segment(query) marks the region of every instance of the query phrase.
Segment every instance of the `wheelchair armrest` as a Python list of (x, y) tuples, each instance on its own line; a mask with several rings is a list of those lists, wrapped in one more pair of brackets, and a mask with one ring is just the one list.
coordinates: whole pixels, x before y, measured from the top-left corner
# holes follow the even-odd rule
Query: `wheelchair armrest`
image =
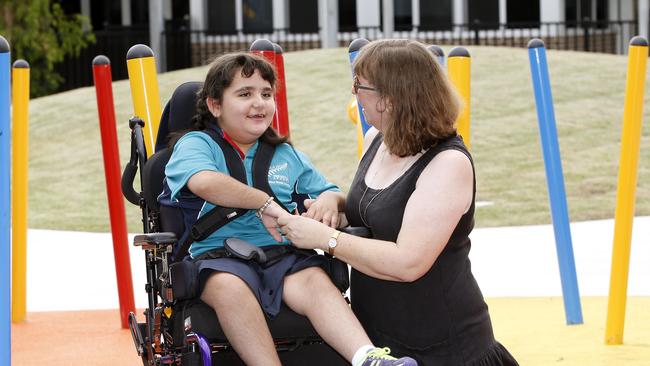
[(371, 237), (371, 233), (369, 228), (365, 227), (356, 227), (349, 226), (339, 229), (340, 231), (348, 234), (357, 236), (367, 238)]
[(133, 245), (136, 246), (141, 246), (145, 249), (149, 249), (152, 247), (159, 247), (170, 246), (177, 242), (176, 234), (171, 232), (160, 232), (158, 233), (152, 233), (136, 235), (134, 238)]
[(347, 291), (349, 287), (349, 269), (347, 263), (340, 260), (327, 254), (323, 254), (328, 258), (328, 266), (327, 271), (330, 278), (335, 286), (343, 293)]

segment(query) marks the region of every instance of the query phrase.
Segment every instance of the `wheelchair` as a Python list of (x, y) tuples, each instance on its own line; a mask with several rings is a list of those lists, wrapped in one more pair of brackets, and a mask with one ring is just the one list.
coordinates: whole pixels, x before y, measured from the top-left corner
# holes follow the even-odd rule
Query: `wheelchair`
[[(142, 214), (143, 234), (135, 236), (133, 245), (143, 248), (146, 263), (147, 281), (145, 288), (148, 298), (148, 305), (144, 312), (144, 322), (138, 322), (134, 313), (129, 313), (129, 325), (137, 352), (145, 366), (158, 365), (208, 366), (213, 365), (244, 365), (241, 360), (226, 339), (213, 309), (201, 301), (192, 289), (198, 277), (192, 270), (192, 263), (173, 256), (174, 250), (180, 245), (178, 240), (188, 228), (184, 228), (181, 213), (158, 205), (157, 198), (163, 187), (164, 170), (173, 150), (165, 146), (170, 133), (189, 129), (196, 104), (197, 91), (202, 87), (202, 82), (186, 82), (177, 88), (163, 110), (159, 131), (156, 140), (156, 153), (147, 158), (143, 135), (144, 122), (136, 117), (129, 121), (131, 132), (131, 154), (122, 177), (122, 190), (128, 201), (140, 207)], [(322, 340), (307, 318), (296, 313), (283, 304), (277, 317), (267, 322), (283, 365), (348, 365), (347, 361)], [(329, 275), (343, 296), (349, 285), (348, 266), (344, 263), (329, 257)], [(133, 186), (138, 169), (141, 189), (138, 193)]]

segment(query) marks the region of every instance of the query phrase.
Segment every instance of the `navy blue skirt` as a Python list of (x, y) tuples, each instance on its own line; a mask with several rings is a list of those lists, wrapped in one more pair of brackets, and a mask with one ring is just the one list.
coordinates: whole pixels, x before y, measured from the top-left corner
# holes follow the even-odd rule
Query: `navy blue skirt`
[(300, 251), (294, 251), (287, 254), (268, 267), (262, 267), (257, 262), (233, 258), (225, 258), (196, 260), (199, 276), (199, 293), (202, 293), (208, 278), (214, 272), (226, 272), (237, 276), (247, 283), (257, 298), (265, 314), (272, 319), (279, 313), (282, 300), (284, 278), (287, 276), (309, 267), (319, 267), (325, 270), (326, 266), (326, 258), (314, 252), (310, 254)]

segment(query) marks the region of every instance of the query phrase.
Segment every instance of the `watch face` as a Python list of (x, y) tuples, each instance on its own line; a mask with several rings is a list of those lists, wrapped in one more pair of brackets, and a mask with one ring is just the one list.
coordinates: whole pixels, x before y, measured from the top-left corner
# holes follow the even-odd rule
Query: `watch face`
[(337, 240), (333, 238), (330, 238), (328, 244), (329, 248), (335, 248), (337, 245)]

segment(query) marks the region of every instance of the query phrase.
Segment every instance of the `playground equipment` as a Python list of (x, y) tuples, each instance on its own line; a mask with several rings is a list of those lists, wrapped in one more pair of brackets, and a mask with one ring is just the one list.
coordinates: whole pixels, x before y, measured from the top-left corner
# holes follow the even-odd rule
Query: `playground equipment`
[(610, 345), (622, 344), (623, 340), (631, 243), (632, 229), (634, 213), (637, 172), (640, 144), (645, 80), (648, 52), (648, 42), (645, 38), (637, 36), (632, 39), (629, 44), (629, 57), (626, 84), (626, 93), (623, 119), (622, 140), (618, 178), (613, 249), (605, 342)]
[(10, 111), (11, 107), (10, 92), (10, 49), (9, 44), (4, 37), (0, 36), (0, 365), (11, 365), (11, 278), (10, 203), (10, 178), (11, 174), (10, 165)]
[(161, 112), (160, 98), (156, 76), (156, 65), (153, 51), (148, 46), (141, 44), (136, 44), (129, 49), (126, 56), (127, 60), (127, 66), (134, 109), (134, 115), (139, 116), (145, 122), (144, 137), (144, 142), (149, 155), (153, 154), (156, 142), (155, 137), (158, 131)]
[(357, 156), (360, 161), (363, 153), (363, 143), (364, 137), (362, 127), (360, 114), (358, 110), (358, 104), (356, 98), (352, 98), (348, 104), (347, 110), (348, 116), (351, 122), (355, 125), (355, 129), (357, 133)]
[[(354, 61), (362, 47), (369, 43), (368, 39), (363, 38), (359, 38), (354, 40), (350, 43), (348, 50), (350, 64), (353, 65)], [(366, 133), (370, 127), (366, 121), (363, 113), (362, 112), (362, 108), (360, 104), (357, 99), (357, 108), (362, 129), (362, 136)], [(355, 76), (353, 71), (353, 78)], [(362, 143), (363, 138), (360, 142)]]
[(26, 270), (27, 236), (28, 158), (28, 148), (29, 144), (28, 133), (29, 78), (30, 74), (29, 64), (24, 60), (18, 60), (13, 63), (12, 78), (12, 133), (13, 168), (12, 173), (12, 294), (12, 322), (21, 322), (25, 320), (26, 312)]
[(464, 105), (456, 122), (457, 130), (468, 150), (471, 148), (470, 135), (470, 112), (471, 108), (470, 101), (470, 80), (471, 58), (469, 52), (464, 47), (455, 47), (450, 52), (448, 58), (448, 75), (451, 82), (456, 88), (463, 100)]
[(440, 65), (444, 67), (445, 63), (445, 57), (444, 50), (439, 46), (435, 45), (431, 45), (427, 47), (436, 57)]
[(125, 212), (120, 183), (121, 174), (120, 169), (115, 115), (112, 88), (112, 81), (110, 61), (107, 57), (101, 55), (94, 58), (92, 62), (99, 118), (107, 193), (116, 272), (120, 310), (121, 328), (128, 328), (128, 317), (130, 313), (135, 311), (135, 306), (133, 290)]
[(266, 59), (275, 66), (278, 75), (278, 79), (276, 85), (276, 94), (275, 98), (276, 104), (276, 111), (273, 119), (272, 126), (281, 136), (288, 136), (290, 133), (286, 95), (286, 84), (284, 70), (284, 59), (282, 53), (282, 48), (278, 45), (266, 39), (258, 39), (251, 44), (250, 49), (251, 53), (260, 55)]
[(278, 76), (276, 91), (276, 102), (277, 108), (276, 113), (278, 116), (278, 126), (275, 128), (278, 133), (283, 136), (290, 136), (288, 108), (287, 100), (286, 85), (283, 51), (282, 47), (275, 43), (273, 43), (275, 55), (274, 64), (275, 64)]
[(538, 120), (551, 209), (551, 214), (555, 237), (561, 280), (566, 319), (567, 324), (582, 324), (583, 320), (577, 281), (566, 199), (563, 176), (550, 83), (544, 43), (539, 39), (533, 39), (528, 44), (529, 56), (533, 86), (535, 96)]

